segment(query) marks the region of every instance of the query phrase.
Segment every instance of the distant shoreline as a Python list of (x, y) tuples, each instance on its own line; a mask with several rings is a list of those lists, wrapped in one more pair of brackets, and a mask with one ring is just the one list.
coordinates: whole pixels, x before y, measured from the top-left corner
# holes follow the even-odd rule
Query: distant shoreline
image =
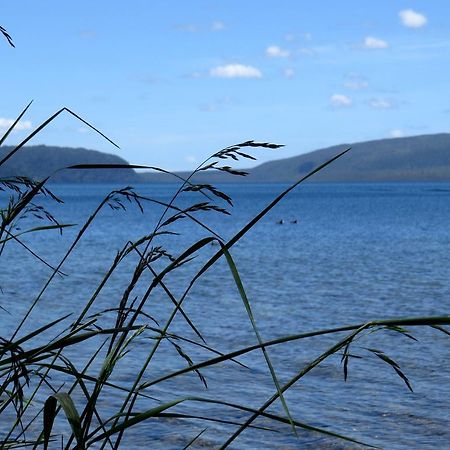
[[(344, 144), (322, 149), (292, 157), (265, 162), (252, 168), (238, 170), (248, 172), (248, 176), (233, 176), (226, 170), (215, 170), (230, 165), (230, 161), (217, 160), (216, 166), (206, 171), (200, 171), (190, 180), (195, 183), (213, 184), (240, 183), (266, 183), (285, 184), (294, 183), (347, 148), (351, 150), (315, 175), (307, 182), (346, 183), (397, 183), (450, 182), (450, 133), (436, 134)], [(188, 171), (175, 171), (173, 175), (157, 172), (137, 172), (131, 168), (92, 170), (61, 170), (61, 168), (82, 164), (98, 164), (128, 166), (129, 162), (118, 156), (80, 148), (56, 147), (41, 145), (22, 148), (0, 168), (0, 178), (14, 174), (40, 179), (52, 174), (51, 181), (65, 183), (102, 183), (117, 182), (134, 184), (139, 183), (174, 183), (177, 177), (186, 178), (192, 174)], [(4, 146), (0, 151), (0, 156), (4, 156), (14, 148)]]

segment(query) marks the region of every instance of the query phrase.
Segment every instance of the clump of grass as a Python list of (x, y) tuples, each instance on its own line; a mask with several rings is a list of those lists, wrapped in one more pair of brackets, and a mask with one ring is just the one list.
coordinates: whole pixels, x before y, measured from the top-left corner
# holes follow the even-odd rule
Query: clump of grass
[[(294, 433), (301, 429), (363, 445), (357, 439), (297, 420), (291, 412), (284, 394), (324, 361), (333, 355), (340, 353), (345, 380), (347, 378), (353, 345), (362, 335), (387, 330), (413, 338), (405, 327), (432, 327), (448, 334), (444, 326), (450, 324), (450, 316), (405, 318), (367, 322), (286, 336), (266, 342), (258, 327), (241, 277), (232, 255), (232, 247), (290, 192), (319, 171), (347, 153), (346, 149), (310, 172), (276, 197), (229, 240), (224, 240), (204, 222), (202, 213), (230, 215), (222, 202), (232, 206), (232, 198), (213, 185), (196, 183), (195, 176), (198, 172), (219, 170), (234, 176), (246, 176), (245, 172), (231, 168), (227, 161), (255, 158), (247, 151), (257, 148), (279, 149), (281, 145), (250, 140), (222, 149), (200, 164), (189, 177), (180, 180), (180, 186), (168, 202), (142, 196), (129, 186), (107, 194), (80, 228), (57, 265), (48, 262), (21, 239), (27, 233), (43, 233), (75, 226), (61, 223), (38, 202), (44, 195), (58, 203), (63, 202), (45, 186), (53, 174), (39, 181), (16, 176), (0, 180), (0, 187), (8, 196), (1, 210), (0, 253), (13, 242), (24, 247), (33, 259), (51, 271), (48, 279), (32, 300), (24, 316), (15, 318), (17, 325), (12, 335), (0, 337), (0, 415), (3, 433), (1, 448), (14, 448), (27, 446), (48, 448), (51, 443), (60, 443), (53, 431), (55, 419), (59, 414), (67, 420), (64, 449), (119, 448), (126, 433), (133, 433), (134, 426), (151, 419), (191, 419), (236, 425), (236, 430), (220, 447), (227, 448), (242, 432), (255, 428), (272, 429), (254, 424), (257, 418), (290, 425)], [(46, 307), (42, 297), (56, 277), (65, 275), (62, 267), (106, 206), (114, 210), (135, 206), (144, 214), (147, 204), (158, 204), (163, 210), (151, 232), (126, 244), (119, 250), (102, 278), (75, 318), (70, 310), (64, 315), (39, 327), (34, 327), (29, 323), (32, 310)], [(183, 307), (194, 285), (221, 259), (225, 259), (258, 343), (225, 354), (210, 346)], [(181, 397), (174, 400), (154, 399), (156, 387), (169, 379), (175, 380), (187, 373), (195, 373), (205, 388), (208, 383), (201, 370), (227, 361), (243, 366), (237, 358), (251, 352), (261, 352), (273, 383), (273, 393), (259, 408), (198, 396)], [(280, 381), (267, 349), (316, 336), (337, 335), (335, 344), (303, 367), (287, 381)], [(162, 342), (170, 344), (185, 367), (151, 379), (145, 379)], [(190, 220), (208, 235), (174, 254), (166, 246), (167, 239), (177, 234), (177, 222)], [(181, 295), (176, 295), (170, 282), (182, 267), (193, 264), (194, 258), (209, 247), (212, 242), (218, 243), (217, 251), (198, 267)], [(133, 343), (144, 337), (149, 338), (152, 344), (143, 360), (133, 360), (138, 369), (131, 380), (118, 382), (115, 375), (122, 360), (134, 357)], [(108, 309), (98, 310), (98, 300), (115, 273), (129, 266), (127, 261), (135, 261), (132, 271), (127, 268), (128, 284), (116, 297)], [(69, 109), (61, 108), (0, 160), (1, 166), (61, 113), (66, 112), (109, 140), (94, 127)], [(157, 295), (157, 289), (164, 294), (171, 307), (164, 323), (160, 324), (152, 318), (150, 301)], [(175, 408), (182, 404), (188, 406), (198, 404), (222, 406), (224, 416), (200, 416), (195, 412), (182, 414)], [(367, 348), (367, 352), (392, 368), (411, 391), (413, 386), (396, 361), (379, 349)], [(185, 343), (199, 347), (213, 356), (195, 363), (184, 348)], [(200, 193), (202, 200), (185, 207), (176, 206), (184, 192)], [(61, 169), (74, 170), (123, 168), (123, 165), (81, 164)], [(174, 317), (182, 316), (187, 335), (170, 332)], [(81, 352), (93, 348), (81, 367), (70, 358), (76, 349)], [(102, 408), (104, 401), (112, 397), (121, 401), (114, 415)], [(18, 225), (31, 215), (43, 224), (33, 224), (18, 232)], [(238, 411), (247, 418), (243, 421), (227, 419), (228, 410)], [(284, 414), (269, 413), (268, 408), (279, 399)], [(186, 448), (194, 444), (207, 428), (186, 439)], [(27, 110), (28, 105), (0, 141), (0, 146)], [(147, 288), (142, 293), (137, 287), (143, 285)], [(31, 331), (23, 332), (25, 323)]]

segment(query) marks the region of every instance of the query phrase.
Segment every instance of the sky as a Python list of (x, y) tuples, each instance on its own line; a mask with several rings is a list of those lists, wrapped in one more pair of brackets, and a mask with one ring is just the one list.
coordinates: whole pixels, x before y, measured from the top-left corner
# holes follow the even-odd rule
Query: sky
[(295, 0), (114, 0), (78, 1), (20, 0), (0, 4), (0, 23), (13, 38), (15, 48), (10, 47), (5, 39), (0, 40), (1, 73), (0, 134), (32, 99), (33, 104), (7, 143), (17, 143), (61, 107), (69, 108), (99, 129), (120, 146), (120, 151), (68, 114), (62, 114), (30, 143), (88, 148), (118, 154), (130, 162), (161, 167), (170, 170), (192, 169), (211, 154), (223, 147), (251, 139), (286, 144), (281, 150), (256, 152), (258, 163), (292, 156), (328, 146), (367, 140), (444, 132), (450, 132), (450, 2), (446, 0), (381, 0), (377, 1)]

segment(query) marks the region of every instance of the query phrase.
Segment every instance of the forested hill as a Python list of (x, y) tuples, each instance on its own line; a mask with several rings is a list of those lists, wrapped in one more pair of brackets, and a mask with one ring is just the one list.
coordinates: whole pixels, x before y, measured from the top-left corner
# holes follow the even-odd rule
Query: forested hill
[[(118, 156), (81, 148), (71, 148), (39, 145), (35, 146), (24, 147), (12, 156), (4, 165), (0, 166), (0, 177), (6, 177), (15, 175), (26, 176), (36, 179), (41, 179), (53, 173), (58, 169), (77, 164), (129, 164), (124, 159)], [(139, 175), (132, 169), (111, 169), (89, 170), (60, 170), (52, 176), (50, 181), (57, 182), (85, 182), (89, 183), (118, 182), (139, 182)], [(0, 147), (0, 154), (1, 159), (11, 151), (13, 147)]]
[[(329, 182), (342, 181), (346, 182), (433, 181), (450, 181), (450, 134), (435, 134), (410, 137), (378, 140), (355, 143), (346, 143), (289, 158), (270, 161), (250, 169), (248, 177), (236, 177), (217, 171), (211, 174), (203, 172), (197, 181), (220, 182), (294, 182), (311, 170), (347, 148), (352, 148), (349, 152), (314, 176), (311, 180)], [(147, 181), (173, 181), (173, 179), (157, 174), (143, 174)]]
[(378, 140), (350, 144), (344, 144), (285, 159), (265, 163), (253, 169), (250, 178), (257, 179), (264, 179), (268, 182), (275, 181), (294, 181), (304, 174), (346, 148), (352, 148), (349, 152), (314, 176), (314, 181), (368, 181), (450, 181), (450, 134), (436, 134), (410, 137)]
[[(313, 181), (377, 182), (382, 181), (450, 181), (450, 134), (436, 134), (410, 137), (378, 140), (349, 144), (343, 144), (289, 158), (267, 162), (250, 169), (248, 177), (237, 177), (218, 171), (202, 172), (196, 181), (213, 183), (230, 182), (293, 182), (344, 149), (352, 147), (348, 153), (314, 176)], [(21, 149), (4, 165), (0, 167), (0, 176), (23, 175), (38, 179), (47, 176), (56, 170), (70, 165), (95, 163), (110, 164), (126, 164), (126, 161), (118, 156), (80, 148), (70, 148), (43, 146), (32, 146)], [(119, 182), (128, 183), (151, 182), (174, 182), (177, 178), (159, 173), (136, 173), (133, 169), (105, 170), (64, 170), (55, 174), (51, 179), (56, 182)], [(4, 146), (0, 151), (1, 157), (12, 149)], [(187, 172), (179, 175), (187, 176)]]

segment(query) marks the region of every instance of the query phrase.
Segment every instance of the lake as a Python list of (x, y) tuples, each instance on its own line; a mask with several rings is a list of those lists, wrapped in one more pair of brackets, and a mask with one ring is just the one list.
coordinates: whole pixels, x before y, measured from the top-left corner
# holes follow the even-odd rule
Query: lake
[[(287, 335), (387, 318), (448, 315), (450, 303), (450, 183), (383, 184), (308, 184), (302, 185), (286, 197), (230, 250), (242, 279), (262, 338), (268, 340)], [(388, 449), (446, 448), (450, 438), (450, 338), (438, 330), (408, 328), (418, 342), (391, 330), (366, 334), (351, 347), (351, 353), (364, 358), (350, 358), (348, 378), (345, 382), (339, 354), (329, 358), (291, 388), (285, 398), (294, 419)], [(125, 201), (126, 211), (104, 208), (62, 268), (68, 276), (56, 278), (23, 328), (23, 333), (69, 312), (79, 312), (94, 291), (118, 251), (128, 240), (135, 240), (152, 232), (162, 208), (143, 201), (145, 213)], [(224, 353), (258, 343), (226, 261), (221, 260), (197, 282), (182, 306), (210, 346)], [(201, 371), (208, 384), (208, 390), (195, 374), (187, 374), (149, 388), (146, 394), (164, 401), (192, 394), (259, 408), (276, 390), (261, 352), (255, 351), (238, 358), (246, 367), (228, 362)], [(100, 185), (54, 185), (50, 188), (66, 202), (59, 206), (45, 198), (42, 203), (52, 211), (61, 223), (78, 224), (59, 235), (54, 231), (29, 235), (23, 240), (50, 263), (56, 266), (81, 226), (112, 186)], [(12, 314), (2, 314), (2, 336), (9, 338), (20, 318), (52, 272), (13, 243), (2, 254), (1, 305)], [(136, 427), (123, 442), (123, 448), (181, 449), (204, 428), (208, 428), (191, 448), (213, 448), (224, 442), (237, 427), (233, 425), (172, 417), (147, 422)], [(213, 211), (196, 215), (226, 241), (287, 186), (274, 184), (227, 184), (220, 187), (234, 199), (230, 217)], [(276, 431), (246, 430), (231, 446), (236, 449), (353, 448), (360, 447), (300, 429), (296, 438), (289, 426), (259, 419), (255, 425), (271, 427)], [(269, 354), (282, 385), (345, 334), (331, 336), (315, 337), (270, 347)], [(181, 235), (162, 235), (157, 242), (175, 256), (209, 233), (187, 218), (167, 226)], [(100, 295), (94, 309), (95, 313), (116, 306), (129, 282), (137, 258), (131, 255), (120, 267)], [(125, 386), (136, 373), (154, 341), (145, 335), (135, 340), (130, 353), (121, 360), (113, 380)], [(143, 380), (152, 380), (187, 365), (169, 342), (162, 343)], [(218, 250), (218, 246), (207, 245), (194, 260), (165, 281), (178, 299), (198, 268)], [(242, 422), (249, 415), (215, 405), (190, 402), (177, 407), (174, 411)], [(164, 324), (172, 306), (160, 288), (150, 298), (145, 310), (154, 320), (141, 318), (139, 323)], [(168, 184), (136, 185), (138, 194), (167, 203), (178, 186)], [(398, 363), (415, 390), (411, 393), (392, 368), (366, 349), (381, 349)], [(195, 363), (211, 357), (211, 353), (187, 342), (178, 342)], [(199, 341), (179, 314), (168, 331)], [(93, 341), (84, 353), (66, 352), (79, 369), (99, 341)], [(111, 394), (98, 406), (106, 414), (115, 414), (120, 398)], [(185, 193), (175, 204), (181, 208), (205, 199), (197, 193)], [(140, 298), (153, 277), (148, 273), (136, 287), (132, 297)], [(283, 415), (279, 400), (268, 411)], [(140, 410), (157, 404), (149, 400), (139, 403)], [(100, 317), (99, 324), (113, 318), (113, 312)], [(162, 269), (162, 260), (157, 260), (154, 269)], [(56, 424), (63, 430), (65, 422)]]

